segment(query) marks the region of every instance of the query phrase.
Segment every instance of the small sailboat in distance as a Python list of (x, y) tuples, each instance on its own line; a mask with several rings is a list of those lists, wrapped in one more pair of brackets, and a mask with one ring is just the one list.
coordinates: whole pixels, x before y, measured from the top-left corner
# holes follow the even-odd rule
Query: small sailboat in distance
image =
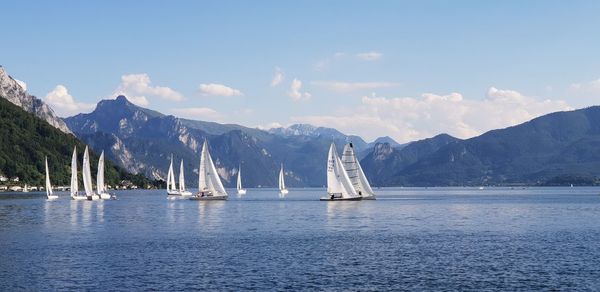
[(191, 192), (186, 190), (185, 186), (184, 167), (183, 158), (180, 163), (180, 167), (179, 186), (179, 195), (184, 196), (191, 196), (192, 194)]
[(342, 155), (342, 159), (343, 165), (354, 188), (358, 195), (362, 197), (363, 200), (375, 200), (376, 198), (374, 193), (362, 169), (354, 151), (353, 145), (350, 141), (350, 143), (346, 144)]
[(55, 195), (53, 192), (50, 180), (48, 163), (47, 156), (45, 158), (45, 166), (46, 178), (45, 182), (46, 186), (45, 185), (47, 197), (48, 200), (57, 199), (58, 199), (58, 195)]
[(167, 194), (171, 196), (179, 196), (180, 194), (176, 187), (175, 182), (175, 174), (173, 168), (173, 155), (171, 155), (171, 158), (168, 172), (167, 177), (167, 182), (166, 180), (167, 186)]
[(286, 188), (285, 181), (284, 176), (285, 178), (285, 174), (284, 170), (283, 165), (282, 163), (281, 166), (279, 174), (278, 184), (280, 192), (279, 193), (280, 197), (282, 198), (289, 193), (288, 189)]
[(327, 166), (327, 196), (319, 199), (322, 201), (355, 201), (363, 199), (355, 190), (349, 177), (337, 153), (334, 142), (332, 143), (329, 150)]
[(241, 163), (238, 169), (237, 184), (237, 192), (239, 196), (244, 195), (246, 194), (247, 190), (242, 188), (241, 175)]
[(75, 145), (72, 157), (71, 166), (71, 182), (70, 189), (71, 199), (74, 200), (86, 200), (87, 198), (86, 196), (79, 194), (78, 183), (77, 156), (76, 151), (76, 147)]
[(190, 200), (227, 200), (228, 195), (223, 186), (212, 159), (209, 152), (207, 140), (205, 139), (202, 150), (201, 155), (199, 171), (199, 184), (198, 193), (194, 196), (190, 197)]
[(102, 151), (99, 159), (97, 173), (97, 193), (100, 199), (109, 199), (111, 198), (110, 194), (107, 193), (107, 189), (104, 180), (104, 151)]
[(88, 149), (87, 145), (84, 151), (82, 170), (83, 182), (87, 200), (97, 200), (101, 197), (94, 193), (91, 174), (90, 163), (90, 161)]

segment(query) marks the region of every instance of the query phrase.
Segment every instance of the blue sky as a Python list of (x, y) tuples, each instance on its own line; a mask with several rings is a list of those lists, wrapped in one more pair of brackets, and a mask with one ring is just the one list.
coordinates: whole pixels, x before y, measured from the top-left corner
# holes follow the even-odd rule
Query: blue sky
[(545, 113), (600, 104), (600, 40), (598, 36), (600, 5), (597, 1), (169, 1), (12, 1), (3, 4), (1, 63), (14, 78), (25, 81), (30, 92), (46, 100), (62, 116), (93, 110), (95, 102), (123, 93), (140, 105), (182, 117), (264, 127), (304, 122), (337, 128), (349, 134), (358, 134), (367, 139), (388, 135), (403, 143), (445, 132), (463, 138), (474, 136), (491, 129), (513, 125)]

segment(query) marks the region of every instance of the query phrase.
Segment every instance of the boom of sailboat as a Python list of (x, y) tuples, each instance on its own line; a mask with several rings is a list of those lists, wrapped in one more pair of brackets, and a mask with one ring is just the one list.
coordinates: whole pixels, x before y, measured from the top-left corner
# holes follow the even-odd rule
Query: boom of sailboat
[[(320, 198), (321, 201), (344, 201), (375, 200), (376, 196), (367, 179), (358, 160), (352, 143), (347, 143), (344, 147), (341, 159), (338, 154), (335, 144), (331, 143), (328, 154), (327, 163), (327, 188), (326, 195)], [(200, 201), (227, 200), (228, 196), (212, 158), (207, 140), (205, 138), (200, 155), (200, 164), (198, 170), (198, 192), (194, 194), (185, 188), (184, 161), (180, 161), (178, 187), (175, 181), (175, 173), (173, 167), (173, 155), (171, 155), (169, 167), (167, 174), (167, 195), (171, 197), (178, 196)], [(71, 163), (71, 176), (70, 195), (73, 200), (92, 200), (110, 199), (115, 197), (108, 194), (105, 182), (104, 150), (99, 157), (96, 180), (96, 190), (94, 191), (90, 166), (90, 157), (87, 145), (83, 154), (82, 168), (82, 180), (85, 192), (79, 192), (78, 177), (77, 151), (74, 147)], [(279, 198), (284, 198), (290, 193), (285, 182), (286, 173), (281, 163), (278, 179)], [(53, 193), (51, 184), (47, 156), (45, 160), (46, 182), (46, 194), (48, 199), (57, 199), (57, 195)], [(240, 163), (237, 172), (237, 180), (236, 187), (238, 196), (244, 196), (248, 191), (242, 187), (242, 172)]]

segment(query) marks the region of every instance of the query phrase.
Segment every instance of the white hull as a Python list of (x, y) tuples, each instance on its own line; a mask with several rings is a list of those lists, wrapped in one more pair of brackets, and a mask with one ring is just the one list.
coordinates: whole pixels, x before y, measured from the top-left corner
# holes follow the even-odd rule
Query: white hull
[(103, 193), (98, 195), (100, 199), (111, 199), (111, 195), (107, 193)]
[(288, 189), (282, 189), (281, 191), (280, 189), (280, 194), (283, 195), (287, 195), (289, 193)]
[(100, 198), (101, 197), (97, 195), (93, 195), (91, 196), (87, 196), (87, 200), (93, 201), (94, 200), (99, 200)]
[(58, 199), (59, 198), (58, 195), (47, 195), (47, 199), (50, 200)]
[(228, 198), (228, 196), (206, 196), (202, 197), (202, 196), (197, 195), (189, 198), (191, 200), (205, 201), (222, 200), (227, 200)]
[(71, 199), (74, 200), (87, 200), (87, 197), (85, 196), (71, 196)]
[(187, 191), (179, 192), (181, 191), (167, 191), (167, 195), (170, 196), (191, 196), (192, 194), (191, 192)]
[(363, 199), (362, 197), (352, 197), (348, 198), (338, 197), (334, 197), (332, 200), (331, 196), (326, 196), (328, 197), (322, 197), (321, 196), (320, 201), (359, 201)]
[(237, 191), (238, 195), (245, 195), (247, 191), (246, 189), (240, 189)]
[(376, 196), (372, 195), (374, 196), (364, 196), (363, 195), (362, 200), (376, 200)]

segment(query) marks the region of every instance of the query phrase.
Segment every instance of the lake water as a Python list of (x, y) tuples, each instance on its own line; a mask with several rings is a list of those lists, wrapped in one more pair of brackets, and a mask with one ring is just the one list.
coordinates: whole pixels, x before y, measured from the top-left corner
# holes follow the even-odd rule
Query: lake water
[(292, 189), (286, 199), (280, 200), (275, 189), (249, 189), (244, 199), (233, 197), (227, 202), (203, 202), (184, 200), (167, 200), (164, 191), (121, 191), (117, 201), (70, 201), (65, 194), (57, 201), (46, 201), (42, 194), (0, 194), (0, 291), (31, 290), (154, 290), (165, 291), (198, 289), (209, 290), (365, 290), (370, 291), (393, 290), (600, 290), (600, 188), (570, 188), (530, 188), (526, 189), (488, 188), (481, 190), (474, 188), (394, 188), (377, 190), (379, 200), (355, 202), (318, 202), (324, 191), (319, 189)]

